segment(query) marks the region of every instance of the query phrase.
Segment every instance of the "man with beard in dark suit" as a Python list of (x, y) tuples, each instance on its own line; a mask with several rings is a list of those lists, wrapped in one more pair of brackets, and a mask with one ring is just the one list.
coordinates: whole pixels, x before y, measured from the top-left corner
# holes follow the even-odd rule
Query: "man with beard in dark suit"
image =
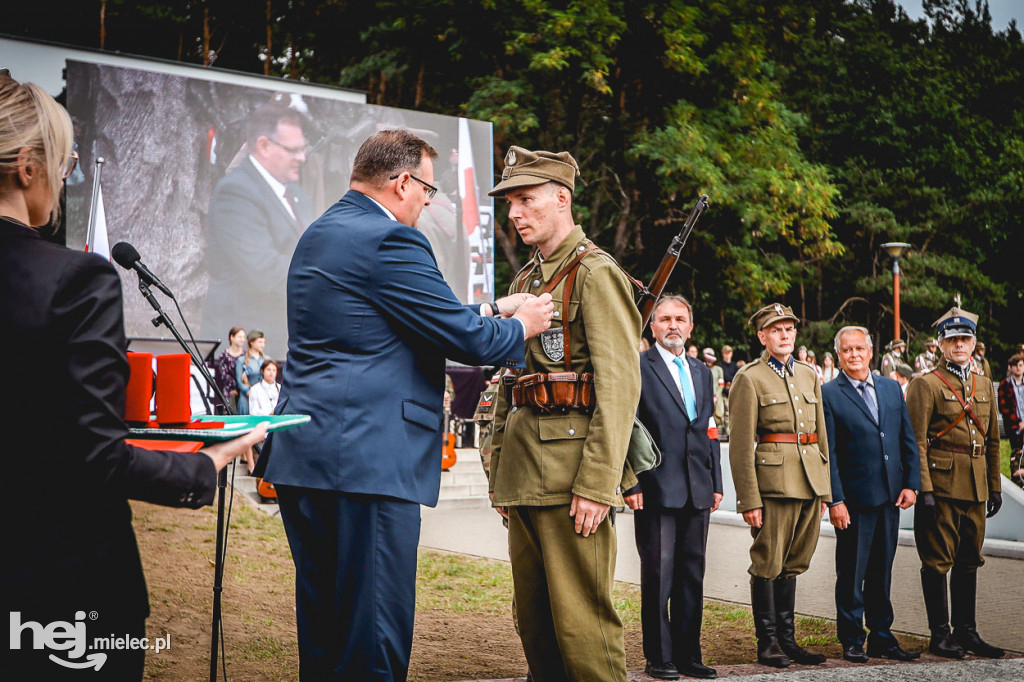
[(674, 680), (681, 674), (708, 679), (718, 676), (714, 669), (703, 665), (700, 645), (706, 548), (711, 512), (717, 509), (723, 496), (719, 441), (710, 439), (707, 429), (714, 413), (712, 374), (705, 364), (684, 354), (685, 345), (693, 328), (692, 306), (683, 296), (671, 295), (662, 297), (654, 309), (651, 328), (657, 343), (641, 357), (642, 392), (638, 410), (639, 420), (648, 428), (664, 456), (659, 468), (638, 474), (639, 485), (628, 491), (625, 501), (635, 511), (634, 520), (637, 545), (641, 560), (642, 620), (643, 646), (647, 664), (645, 672), (654, 678)]

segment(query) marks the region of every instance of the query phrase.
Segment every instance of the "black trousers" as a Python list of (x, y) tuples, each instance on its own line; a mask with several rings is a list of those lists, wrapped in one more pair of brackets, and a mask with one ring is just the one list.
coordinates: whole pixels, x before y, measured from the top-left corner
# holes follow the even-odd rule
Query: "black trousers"
[(417, 551), (420, 529), (420, 506), (404, 500), (278, 485), (277, 490), (280, 509), (296, 569), (296, 608), (301, 680), (378, 681), (403, 680), (407, 677), (414, 621)]
[(850, 511), (851, 524), (844, 530), (836, 529), (836, 574), (835, 597), (837, 613), (837, 635), (842, 645), (865, 644), (864, 623), (870, 631), (871, 648), (887, 649), (898, 643), (891, 631), (894, 615), (890, 597), (892, 568), (898, 539), (900, 510), (892, 504), (863, 510)]
[(700, 636), (703, 608), (703, 584), (710, 509), (698, 510), (688, 503), (683, 509), (645, 509), (634, 512), (634, 528), (641, 565), (641, 610), (643, 650), (648, 661), (656, 663), (672, 661), (678, 664), (690, 661), (702, 662)]

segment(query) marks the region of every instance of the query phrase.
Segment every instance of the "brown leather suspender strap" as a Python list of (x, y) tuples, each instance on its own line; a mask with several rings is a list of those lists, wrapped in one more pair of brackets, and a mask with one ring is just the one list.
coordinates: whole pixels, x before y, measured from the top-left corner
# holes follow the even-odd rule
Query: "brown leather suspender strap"
[(563, 268), (545, 287), (541, 293), (551, 293), (564, 278), (566, 282), (563, 292), (563, 297), (561, 317), (561, 324), (563, 332), (563, 354), (565, 371), (572, 372), (571, 349), (571, 338), (568, 324), (570, 300), (577, 270), (582, 260), (589, 254), (599, 249), (594, 244), (590, 244), (586, 249), (582, 251)]
[(970, 395), (967, 402), (963, 400), (957, 390), (937, 370), (933, 372), (951, 391), (961, 405), (962, 411), (958, 417), (950, 424), (932, 438), (933, 441), (941, 438), (953, 429), (963, 419), (965, 415), (969, 415), (971, 419), (978, 428), (982, 435), (982, 441), (987, 437), (986, 431), (982, 426), (970, 406), (970, 401), (974, 398), (976, 387), (976, 376), (972, 373), (972, 386)]

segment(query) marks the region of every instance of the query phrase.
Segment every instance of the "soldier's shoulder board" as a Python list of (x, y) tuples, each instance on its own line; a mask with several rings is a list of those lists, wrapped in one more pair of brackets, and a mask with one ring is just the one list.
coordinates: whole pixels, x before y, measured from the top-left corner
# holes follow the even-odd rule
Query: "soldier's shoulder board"
[(742, 367), (737, 370), (737, 374), (743, 372), (747, 372), (752, 368), (762, 363), (761, 358), (755, 358), (755, 359), (747, 363)]

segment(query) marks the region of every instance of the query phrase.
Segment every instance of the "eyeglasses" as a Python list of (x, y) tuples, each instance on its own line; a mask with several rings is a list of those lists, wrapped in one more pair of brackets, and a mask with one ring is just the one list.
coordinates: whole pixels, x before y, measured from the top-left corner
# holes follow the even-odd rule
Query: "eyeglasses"
[(307, 144), (297, 147), (287, 146), (267, 135), (266, 139), (278, 146), (288, 153), (294, 156), (306, 155), (310, 153), (312, 147)]
[[(409, 176), (424, 186), (427, 199), (433, 199), (438, 191), (438, 188), (430, 184), (410, 173)], [(397, 174), (390, 177), (390, 181), (396, 179), (402, 174)]]
[(74, 171), (79, 160), (78, 152), (72, 151), (65, 159), (62, 164), (61, 169), (62, 179), (67, 179)]

